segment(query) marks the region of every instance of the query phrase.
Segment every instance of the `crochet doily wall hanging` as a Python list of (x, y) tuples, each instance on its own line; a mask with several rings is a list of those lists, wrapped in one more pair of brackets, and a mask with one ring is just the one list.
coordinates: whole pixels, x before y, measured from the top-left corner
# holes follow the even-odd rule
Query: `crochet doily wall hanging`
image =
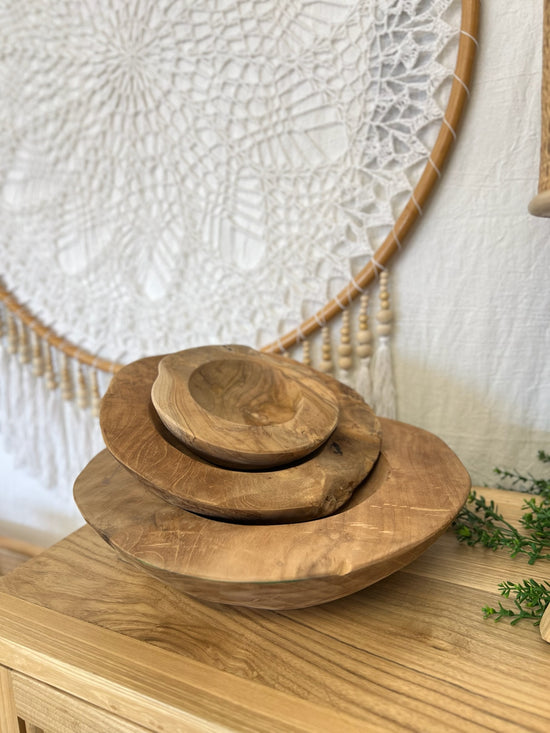
[[(334, 0), (330, 2), (213, 0), (209, 2), (104, 0), (96, 3), (5, 0), (0, 10), (0, 240), (2, 251), (2, 303), (0, 429), (9, 446), (52, 486), (67, 486), (99, 446), (94, 416), (102, 389), (117, 366), (142, 356), (211, 343), (243, 343), (259, 348), (286, 350), (305, 343), (301, 356), (357, 386), (381, 413), (394, 413), (389, 361), (390, 307), (386, 265), (421, 212), (456, 137), (477, 43), (478, 0)], [(373, 342), (368, 318), (378, 316), (378, 366), (371, 380)], [(343, 310), (339, 346), (331, 343), (328, 322)], [(379, 304), (368, 304), (367, 287), (373, 279), (379, 283)], [(321, 327), (325, 334), (310, 345), (306, 338)], [(357, 310), (346, 307), (361, 293)]]

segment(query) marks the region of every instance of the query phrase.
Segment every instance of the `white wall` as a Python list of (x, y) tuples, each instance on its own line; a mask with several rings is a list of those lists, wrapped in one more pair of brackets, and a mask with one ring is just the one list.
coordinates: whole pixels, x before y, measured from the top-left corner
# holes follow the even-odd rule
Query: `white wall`
[(15, 467), (12, 455), (6, 453), (0, 441), (0, 535), (12, 537), (45, 547), (62, 538), (79, 527), (84, 523), (71, 497), (70, 487), (63, 487), (63, 490), (55, 491), (46, 488), (25, 470)]
[[(542, 2), (519, 0), (485, 0), (482, 4), (481, 43), (470, 103), (459, 139), (440, 186), (394, 267), (391, 284), (396, 318), (393, 348), (400, 419), (427, 428), (444, 438), (467, 466), (475, 483), (492, 483), (494, 465), (537, 470), (536, 449), (550, 447), (550, 333), (549, 324), (550, 220), (536, 219), (527, 214), (527, 205), (537, 188), (539, 154)], [(39, 541), (54, 541), (82, 523), (66, 488), (64, 499), (43, 488), (23, 472), (15, 470), (8, 457), (0, 453), (0, 530)]]
[(528, 214), (527, 205), (537, 190), (539, 157), (542, 2), (488, 0), (482, 4), (481, 44), (469, 107), (459, 140), (440, 186), (412, 240), (395, 267), (395, 293), (398, 331), (394, 348), (400, 419), (434, 430), (456, 450), (477, 483), (494, 482), (493, 466), (540, 470), (536, 460), (537, 448), (550, 448), (550, 290), (547, 283), (550, 270), (550, 219), (538, 219)]

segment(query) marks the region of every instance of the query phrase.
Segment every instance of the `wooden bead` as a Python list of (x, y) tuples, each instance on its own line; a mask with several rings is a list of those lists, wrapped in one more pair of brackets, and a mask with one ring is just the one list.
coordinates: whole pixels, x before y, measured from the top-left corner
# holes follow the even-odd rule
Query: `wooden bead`
[(21, 364), (28, 364), (31, 360), (31, 351), (30, 346), (28, 329), (23, 325), (21, 331), (19, 346), (19, 356)]
[(365, 344), (358, 345), (356, 350), (359, 358), (362, 359), (372, 356), (373, 349), (369, 342)]
[(78, 382), (77, 403), (80, 409), (88, 409), (90, 400), (89, 402), (88, 388), (84, 371), (83, 366), (79, 364), (78, 375)]
[(8, 353), (13, 355), (17, 353), (18, 349), (19, 339), (17, 324), (16, 324), (14, 316), (10, 313), (8, 313), (7, 322), (8, 344)]
[(341, 341), (338, 347), (338, 353), (339, 357), (338, 364), (340, 369), (347, 371), (351, 368), (353, 362), (350, 357), (353, 350), (350, 341), (350, 313), (349, 309), (343, 312), (342, 316)]
[(311, 366), (311, 359), (310, 346), (309, 342), (305, 339), (302, 346), (302, 363), (307, 366)]
[(90, 375), (91, 406), (91, 412), (94, 417), (99, 417), (101, 399), (99, 389), (97, 372), (94, 368)]
[(32, 354), (33, 376), (38, 377), (42, 377), (44, 374), (44, 361), (42, 351), (42, 346), (41, 341), (37, 334), (34, 331), (32, 334)]
[(380, 310), (376, 316), (379, 323), (390, 323), (393, 319), (393, 314), (391, 310)]
[(345, 356), (341, 356), (339, 359), (339, 368), (345, 371), (349, 371), (353, 365), (353, 361), (351, 357)]
[(51, 347), (47, 344), (45, 351), (45, 373), (46, 385), (49, 390), (53, 390), (57, 388), (58, 384), (53, 364), (52, 356), (51, 351)]
[(361, 359), (368, 359), (372, 354), (372, 335), (368, 325), (368, 315), (367, 311), (369, 298), (367, 294), (363, 294), (360, 299), (359, 327), (356, 338), (357, 342), (356, 350), (357, 356)]
[(324, 326), (322, 329), (322, 359), (319, 368), (321, 372), (328, 373), (332, 372), (333, 366), (331, 349), (330, 338), (330, 333), (328, 327)]
[(384, 337), (389, 336), (391, 332), (391, 323), (393, 319), (393, 313), (390, 307), (390, 298), (387, 286), (389, 277), (387, 272), (385, 270), (380, 276), (380, 287), (379, 296), (380, 308), (376, 314), (376, 318), (379, 324), (376, 329), (377, 335)]
[(67, 356), (63, 353), (62, 357), (61, 378), (61, 391), (63, 400), (68, 401), (72, 401), (74, 397), (73, 381)]

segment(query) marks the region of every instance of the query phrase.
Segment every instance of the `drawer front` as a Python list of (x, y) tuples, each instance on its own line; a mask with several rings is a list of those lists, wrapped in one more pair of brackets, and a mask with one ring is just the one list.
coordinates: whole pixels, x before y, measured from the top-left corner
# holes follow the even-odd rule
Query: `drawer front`
[(28, 731), (38, 730), (44, 733), (74, 733), (77, 729), (78, 733), (150, 733), (147, 729), (136, 725), (97, 707), (17, 672), (12, 672), (13, 693), (18, 716), (24, 720)]

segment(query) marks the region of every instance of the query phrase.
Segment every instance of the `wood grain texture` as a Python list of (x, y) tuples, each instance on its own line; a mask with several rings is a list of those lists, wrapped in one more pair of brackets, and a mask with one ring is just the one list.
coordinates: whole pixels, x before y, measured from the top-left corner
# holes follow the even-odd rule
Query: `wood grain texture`
[[(51, 728), (49, 731), (45, 731), (41, 728), (30, 723), (24, 721), (20, 718), (19, 722), (20, 724), (19, 733), (52, 733)], [(55, 728), (55, 733), (64, 733), (63, 731), (59, 731)]]
[(226, 345), (193, 348), (165, 356), (158, 364), (159, 372), (151, 391), (152, 401), (161, 420), (167, 429), (193, 451), (220, 465), (248, 469), (269, 468), (294, 462), (317, 449), (333, 433), (338, 417), (337, 395), (317, 376), (318, 372), (295, 361), (260, 353), (246, 346)]
[(22, 563), (35, 556), (44, 549), (27, 542), (18, 540), (10, 537), (0, 536), (0, 575), (10, 572)]
[(97, 706), (86, 703), (73, 696), (61, 692), (55, 688), (16, 672), (13, 676), (13, 686), (18, 715), (25, 720), (26, 733), (45, 730), (49, 733), (103, 733), (146, 733), (146, 729), (106, 712)]
[(102, 401), (100, 420), (104, 439), (108, 449), (118, 461), (165, 500), (182, 508), (209, 516), (248, 521), (278, 522), (287, 521), (301, 521), (330, 514), (343, 504), (371, 469), (379, 453), (381, 436), (380, 425), (372, 410), (354, 391), (331, 378), (320, 375), (326, 385), (335, 391), (339, 408), (339, 422), (329, 440), (312, 456), (285, 468), (272, 471), (241, 471), (225, 469), (208, 462), (189, 451), (164, 428), (151, 402), (150, 392), (158, 371), (161, 356), (139, 360), (123, 368), (113, 379)]
[[(87, 526), (0, 581), (0, 590), (8, 594), (0, 598), (0, 658), (15, 657), (14, 646), (25, 669), (88, 699), (144, 725), (147, 704), (154, 731), (185, 731), (185, 719), (153, 712), (167, 699), (210, 722), (223, 721), (229, 730), (270, 731), (312, 730), (316, 733), (351, 731), (477, 732), (482, 731), (547, 733), (550, 708), (547, 686), (550, 664), (548, 648), (530, 623), (514, 627), (482, 618), (481, 607), (499, 603), (498, 583), (504, 578), (544, 577), (545, 567), (529, 566), (523, 558), (459, 544), (450, 530), (407, 568), (358, 593), (325, 605), (296, 611), (274, 612), (204, 603), (178, 593), (123, 561)], [(518, 514), (523, 498), (516, 493), (482, 489), (485, 496), (494, 499), (509, 520)], [(104, 682), (87, 684), (92, 663)], [(472, 586), (466, 582), (472, 567)], [(138, 695), (143, 684), (146, 694)]]
[(177, 589), (208, 601), (275, 609), (304, 607), (336, 599), (378, 581), (413, 560), (445, 530), (465, 501), (470, 485), (468, 474), (456, 456), (441, 440), (428, 432), (394, 421), (382, 420), (382, 443), (380, 456), (373, 470), (341, 510), (330, 516), (302, 523), (271, 525), (244, 525), (217, 521), (180, 510), (145, 492), (142, 484), (115, 462), (107, 451), (100, 453), (78, 477), (74, 489), (75, 500), (86, 521), (110, 544), (127, 559)]
[(0, 733), (19, 733), (19, 729), (12, 682), (12, 675), (11, 670), (3, 666), (0, 666)]
[[(51, 729), (48, 731), (44, 731), (43, 729), (36, 726), (31, 723), (27, 723), (20, 718), (20, 726), (19, 733), (52, 733)], [(65, 733), (62, 731), (57, 730), (59, 729), (54, 729), (56, 733)], [(99, 730), (97, 733), (101, 733)], [(73, 731), (69, 732), (73, 733)]]
[(29, 559), (27, 555), (9, 550), (0, 546), (0, 576), (12, 571), (21, 564)]
[(354, 731), (353, 720), (334, 712), (326, 706), (310, 703), (243, 679), (237, 679), (212, 667), (114, 632), (0, 593), (0, 656), (20, 673), (46, 684), (155, 733), (215, 733), (230, 730), (264, 733), (284, 733), (298, 731), (318, 732), (326, 722), (333, 730)]

